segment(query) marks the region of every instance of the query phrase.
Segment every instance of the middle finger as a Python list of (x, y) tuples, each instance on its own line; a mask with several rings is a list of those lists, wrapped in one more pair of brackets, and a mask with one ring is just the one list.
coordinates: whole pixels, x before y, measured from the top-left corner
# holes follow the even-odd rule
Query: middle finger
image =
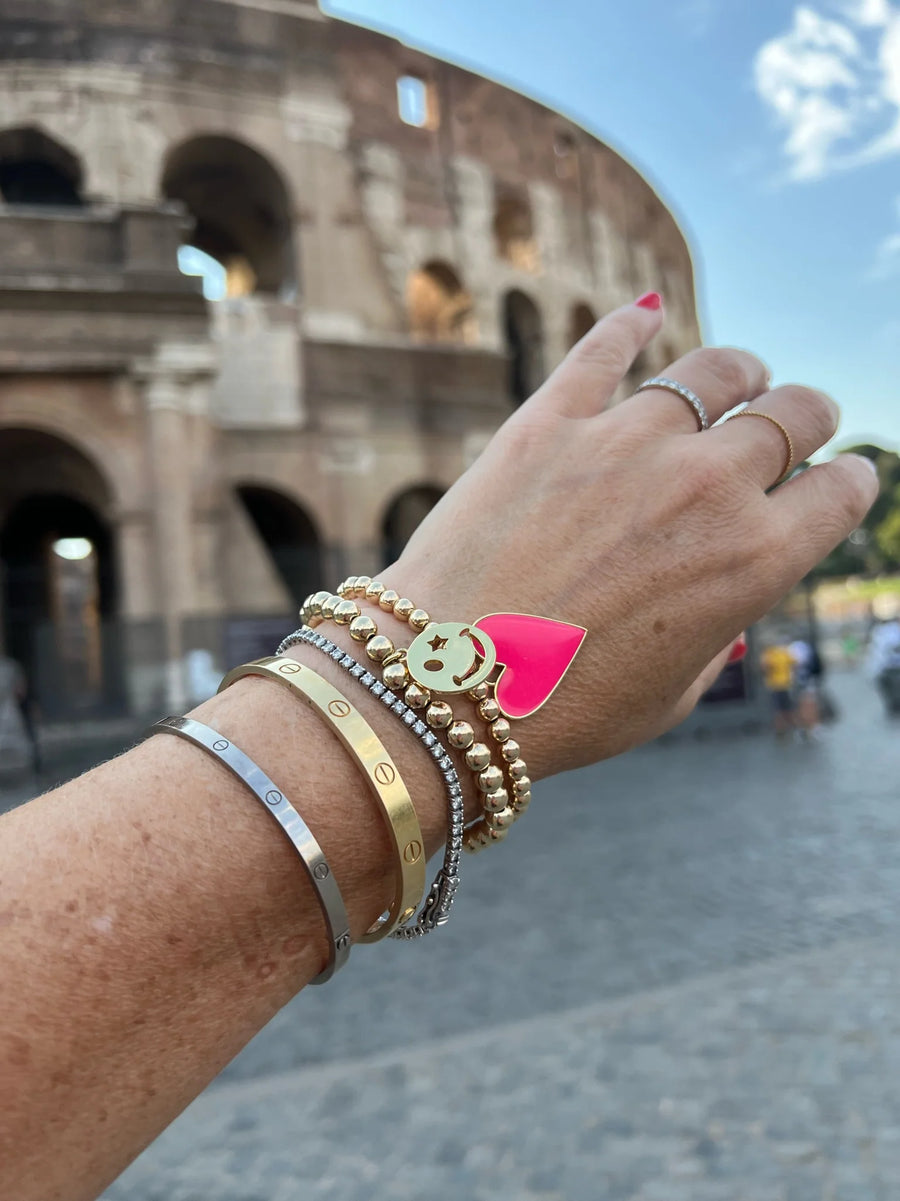
[[(767, 366), (753, 355), (740, 349), (715, 347), (692, 350), (659, 373), (662, 377), (673, 380), (694, 392), (704, 405), (711, 425), (731, 409), (758, 396), (766, 390), (769, 377)], [(642, 425), (651, 433), (682, 433), (698, 430), (697, 418), (688, 402), (671, 391), (654, 387), (635, 394), (614, 410), (619, 419), (626, 418)]]

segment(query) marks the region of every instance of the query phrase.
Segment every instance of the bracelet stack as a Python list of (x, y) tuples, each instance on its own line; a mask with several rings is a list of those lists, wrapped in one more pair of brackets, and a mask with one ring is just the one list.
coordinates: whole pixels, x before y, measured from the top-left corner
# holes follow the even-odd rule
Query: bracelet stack
[[(351, 638), (363, 644), (368, 658), (382, 669), (382, 682), (394, 692), (401, 692), (409, 708), (424, 711), (424, 721), (440, 737), (445, 738), (448, 749), (461, 753), (483, 799), (483, 817), (466, 829), (463, 846), (471, 854), (506, 838), (512, 824), (526, 811), (531, 799), (531, 780), (518, 742), (512, 738), (510, 721), (503, 715), (488, 682), (482, 681), (466, 691), (487, 727), (487, 738), (478, 741), (471, 722), (456, 719), (450, 703), (431, 694), (442, 691), (443, 672), (435, 690), (411, 676), (408, 659), (409, 650), (397, 649), (391, 639), (380, 633), (374, 618), (362, 612), (355, 598), (365, 598), (408, 625), (419, 635), (434, 628), (437, 644), (424, 642), (437, 656), (454, 635), (433, 621), (428, 613), (380, 582), (364, 576), (345, 579), (335, 594), (320, 592), (309, 596), (301, 609), (301, 618), (309, 628), (328, 620), (348, 627)], [(494, 762), (494, 747), (499, 753), (500, 765)], [(278, 650), (283, 651), (291, 644), (288, 638)]]
[[(429, 613), (369, 576), (347, 578), (334, 593), (322, 591), (309, 595), (301, 608), (302, 627), (283, 640), (275, 655), (234, 668), (223, 679), (219, 691), (250, 675), (276, 683), (323, 719), (351, 756), (378, 805), (391, 839), (395, 865), (394, 893), (389, 907), (359, 940), (416, 939), (446, 923), (458, 887), (461, 850), (474, 852), (503, 840), (531, 801), (531, 782), (519, 742), (512, 737), (511, 720), (533, 714), (553, 693), (575, 656), (586, 633), (581, 627), (523, 614), (495, 613), (469, 624), (433, 621)], [(168, 717), (149, 730), (175, 734), (211, 754), (238, 778), (278, 821), (300, 857), (316, 891), (328, 931), (330, 958), (314, 982), (328, 980), (348, 959), (351, 942), (346, 908), (330, 865), (314, 835), (284, 793), (256, 764), (221, 734), (190, 718)], [(425, 746), (442, 778), (447, 798), (448, 834), (442, 866), (425, 892), (425, 844), (413, 801), (388, 750), (356, 707), (338, 688), (288, 652), (297, 645), (308, 645), (327, 657), (379, 701)], [(463, 791), (453, 756), (458, 756), (471, 774), (482, 804), (482, 815), (465, 829)], [(361, 662), (315, 628), (325, 621), (344, 628), (365, 653)], [(398, 623), (399, 646), (357, 602), (363, 598)], [(448, 697), (466, 694), (485, 729), (456, 716)], [(402, 625), (407, 625), (414, 637), (404, 640)]]

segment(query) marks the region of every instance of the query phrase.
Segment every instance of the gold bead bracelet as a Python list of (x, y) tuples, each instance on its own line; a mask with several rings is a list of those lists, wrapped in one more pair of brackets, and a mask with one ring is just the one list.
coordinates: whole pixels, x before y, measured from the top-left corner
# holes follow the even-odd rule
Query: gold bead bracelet
[[(450, 703), (432, 697), (432, 692), (410, 676), (405, 650), (396, 648), (392, 640), (378, 632), (377, 622), (368, 614), (363, 614), (355, 599), (363, 598), (410, 625), (418, 635), (434, 624), (426, 611), (371, 577), (363, 576), (345, 579), (334, 594), (322, 590), (307, 597), (301, 609), (301, 621), (313, 628), (326, 619), (348, 627), (351, 638), (364, 644), (368, 658), (381, 667), (383, 683), (393, 692), (402, 693), (406, 704), (414, 710), (425, 710), (424, 718), (429, 727), (447, 740), (450, 749), (461, 753), (474, 777), (483, 805), (483, 816), (466, 829), (463, 846), (471, 853), (506, 838), (511, 825), (527, 810), (531, 797), (531, 784), (519, 744), (511, 736), (511, 727), (493, 696), (491, 683), (482, 682), (467, 692), (488, 728), (488, 741), (476, 741), (474, 727), (467, 721), (456, 720)], [(502, 768), (494, 764), (491, 743), (499, 746)]]

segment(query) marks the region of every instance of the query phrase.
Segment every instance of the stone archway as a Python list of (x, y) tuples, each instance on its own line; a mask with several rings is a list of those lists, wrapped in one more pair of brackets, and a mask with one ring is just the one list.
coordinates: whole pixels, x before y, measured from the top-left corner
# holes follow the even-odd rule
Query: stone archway
[(219, 135), (202, 135), (188, 139), (170, 151), (164, 165), (161, 187), (165, 197), (183, 202), (195, 223), (188, 243), (220, 263), (225, 268), (228, 295), (263, 294), (291, 301), (298, 292), (293, 237), (293, 205), (282, 174), (263, 154), (235, 138)]
[(544, 378), (544, 351), (543, 328), (540, 312), (533, 300), (522, 291), (515, 289), (505, 295), (503, 301), (503, 325), (509, 362), (509, 393), (515, 404), (520, 405), (540, 386)]
[(407, 305), (410, 333), (416, 341), (467, 344), (475, 342), (477, 337), (472, 298), (453, 267), (443, 261), (431, 261), (410, 273), (407, 282)]
[(83, 172), (78, 158), (64, 146), (34, 126), (24, 126), (0, 130), (0, 197), (6, 204), (17, 205), (61, 207), (74, 207), (83, 204), (81, 193)]
[(400, 555), (412, 535), (427, 515), (443, 496), (443, 490), (435, 485), (424, 484), (408, 488), (394, 497), (385, 512), (382, 524), (382, 560), (385, 565), (393, 563)]
[(4, 649), (24, 668), (34, 697), (44, 718), (66, 718), (122, 711), (124, 668), (118, 626), (118, 583), (110, 515), (111, 493), (104, 475), (80, 450), (57, 436), (27, 427), (0, 428), (0, 603)]
[(572, 347), (584, 337), (593, 327), (597, 319), (594, 310), (586, 302), (578, 302), (572, 306), (569, 317), (568, 348)]
[(237, 495), (258, 536), (266, 549), (278, 576), (294, 603), (299, 606), (307, 595), (322, 588), (322, 553), (320, 536), (311, 518), (299, 503), (285, 493), (260, 485), (245, 483), (236, 486)]

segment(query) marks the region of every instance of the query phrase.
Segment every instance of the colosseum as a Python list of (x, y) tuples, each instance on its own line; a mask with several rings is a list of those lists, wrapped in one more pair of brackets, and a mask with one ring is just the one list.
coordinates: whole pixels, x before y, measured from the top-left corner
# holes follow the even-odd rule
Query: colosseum
[(522, 95), (379, 34), (326, 17), (305, 0), (0, 0), (0, 624), (5, 651), (26, 666), (46, 720), (183, 705), (225, 661), (271, 650), (306, 593), (349, 572), (371, 571), (396, 553), (423, 514), (481, 450), (493, 432), (602, 312), (654, 286), (665, 293), (668, 313), (665, 338), (634, 369), (641, 378), (699, 341), (689, 250), (672, 214), (632, 166), (572, 121)]

